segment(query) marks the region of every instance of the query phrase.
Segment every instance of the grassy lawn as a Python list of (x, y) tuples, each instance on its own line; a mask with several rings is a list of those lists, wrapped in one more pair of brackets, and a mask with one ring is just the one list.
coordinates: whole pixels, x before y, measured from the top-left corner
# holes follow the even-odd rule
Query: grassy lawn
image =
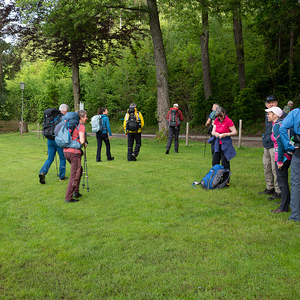
[[(300, 224), (288, 220), (289, 213), (274, 215), (269, 211), (279, 206), (256, 193), (265, 189), (262, 160), (263, 148), (249, 148), (237, 149), (237, 156), (231, 161), (232, 177), (229, 189), (205, 191), (201, 188), (191, 188), (193, 181), (199, 181), (211, 167), (210, 149), (207, 145), (204, 159), (204, 143), (190, 142), (187, 148), (184, 141), (180, 141), (179, 155), (170, 150), (170, 155), (165, 155), (166, 142), (144, 140), (137, 162), (126, 162), (126, 139), (113, 139), (110, 144), (115, 161), (109, 161), (102, 155), (103, 163), (96, 163), (96, 137), (90, 137), (87, 151), (89, 191), (81, 189), (83, 196), (78, 203), (64, 204), (64, 197), (68, 182), (60, 182), (57, 178), (55, 160), (46, 177), (46, 185), (39, 184), (38, 174), (47, 156), (46, 139), (38, 139), (36, 133), (26, 133), (21, 140), (19, 133), (0, 134), (0, 157), (1, 161), (0, 192), (0, 299), (299, 299), (300, 281), (299, 246)], [(66, 177), (71, 172), (68, 163)]]

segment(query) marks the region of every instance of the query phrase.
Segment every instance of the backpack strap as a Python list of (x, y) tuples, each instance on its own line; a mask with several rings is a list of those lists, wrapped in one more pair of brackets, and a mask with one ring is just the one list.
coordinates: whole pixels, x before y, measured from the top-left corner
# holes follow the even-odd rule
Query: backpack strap
[(230, 177), (232, 173), (231, 174), (230, 170), (226, 169), (224, 174), (223, 173), (223, 177), (224, 175), (227, 171), (229, 175), (227, 176), (229, 177), (215, 188), (219, 189), (224, 188), (229, 181)]

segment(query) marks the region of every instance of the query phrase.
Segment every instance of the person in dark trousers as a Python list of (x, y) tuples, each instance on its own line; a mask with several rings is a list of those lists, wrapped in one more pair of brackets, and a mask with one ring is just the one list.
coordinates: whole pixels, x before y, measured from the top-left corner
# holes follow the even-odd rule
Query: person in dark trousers
[[(137, 111), (136, 105), (135, 103), (131, 103), (129, 108), (124, 118), (124, 122), (123, 125), (125, 134), (128, 138), (127, 142), (128, 142), (127, 160), (130, 161), (136, 161), (141, 147), (141, 129), (143, 128), (144, 124), (144, 120), (142, 115), (141, 112)], [(133, 152), (134, 141), (136, 142), (135, 147)]]
[[(292, 153), (291, 168), (291, 197), (290, 202), (291, 214), (289, 219), (295, 221), (300, 222), (300, 147), (300, 109), (298, 108), (291, 111), (285, 118), (282, 122), (281, 126), (279, 130), (282, 141), (285, 149), (288, 153)], [(293, 129), (294, 135), (294, 145), (290, 143), (290, 139), (288, 133), (288, 129)]]
[(96, 133), (97, 143), (97, 151), (96, 160), (97, 162), (101, 162), (101, 155), (102, 141), (105, 143), (106, 147), (106, 152), (107, 160), (110, 161), (114, 160), (114, 157), (111, 156), (110, 145), (110, 140), (112, 139), (112, 135), (108, 116), (108, 112), (107, 108), (103, 108), (99, 107), (97, 115), (101, 115), (103, 122), (103, 126), (104, 130), (102, 132), (98, 132)]
[[(226, 114), (226, 110), (222, 107), (218, 107), (216, 110), (216, 118), (213, 124), (212, 137), (208, 142), (214, 144), (214, 150), (212, 162), (212, 166), (219, 164), (222, 160), (222, 165), (226, 169), (230, 170), (230, 160), (237, 155), (232, 144), (231, 136), (236, 135), (237, 131), (233, 122)], [(228, 178), (229, 174), (225, 172), (223, 180), (228, 180), (227, 187), (229, 186), (229, 180)]]
[(281, 213), (289, 211), (290, 197), (289, 184), (288, 180), (289, 172), (288, 170), (290, 166), (291, 160), (291, 156), (285, 151), (280, 135), (279, 131), (282, 121), (281, 117), (283, 112), (280, 108), (275, 106), (265, 110), (268, 114), (268, 120), (273, 123), (273, 128), (271, 136), (272, 140), (274, 144), (275, 153), (274, 157), (278, 184), (281, 191), (281, 198), (280, 207), (275, 210), (271, 210), (272, 213)]
[[(47, 139), (48, 157), (41, 169), (39, 173), (39, 180), (41, 184), (45, 184), (45, 177), (48, 172), (50, 167), (54, 160), (56, 152), (58, 153), (60, 159), (59, 172), (58, 176), (59, 176), (60, 181), (62, 181), (69, 178), (65, 176), (66, 168), (66, 160), (63, 152), (63, 148), (59, 147), (56, 143), (54, 139), (53, 140)], [(66, 104), (61, 104), (59, 108), (59, 109), (64, 116), (69, 110), (69, 106)]]
[[(268, 121), (267, 114), (266, 112), (265, 117), (265, 132), (262, 139), (263, 144), (264, 148), (263, 161), (264, 169), (264, 173), (266, 185), (266, 189), (264, 191), (257, 193), (260, 194), (272, 195), (267, 200), (281, 199), (281, 192), (277, 181), (277, 177), (275, 163), (275, 157), (274, 159), (275, 153), (274, 146), (273, 142), (271, 138), (272, 130), (272, 122)], [(269, 109), (278, 105), (277, 97), (271, 95), (266, 98), (265, 105), (267, 109)]]
[[(166, 149), (166, 154), (168, 154), (172, 144), (173, 137), (174, 135), (174, 147), (175, 153), (178, 153), (179, 143), (179, 139), (178, 141), (180, 129), (180, 125), (183, 120), (183, 115), (181, 111), (179, 110), (179, 106), (176, 102), (171, 109), (170, 107), (170, 109), (167, 115), (167, 119), (169, 126), (169, 131), (167, 144)], [(172, 122), (172, 113), (174, 113), (175, 119), (176, 119), (174, 125)]]

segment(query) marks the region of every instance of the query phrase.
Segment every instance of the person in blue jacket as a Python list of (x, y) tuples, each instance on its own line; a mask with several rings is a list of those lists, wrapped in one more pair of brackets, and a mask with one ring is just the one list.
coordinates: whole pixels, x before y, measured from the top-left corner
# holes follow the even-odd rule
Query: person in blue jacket
[[(300, 222), (300, 147), (300, 109), (298, 108), (291, 111), (285, 118), (282, 122), (281, 126), (279, 130), (282, 142), (287, 152), (293, 153), (291, 163), (291, 196), (290, 201), (291, 215), (288, 219)], [(294, 146), (290, 141), (288, 130), (291, 129), (294, 131)]]
[(107, 108), (103, 107), (100, 107), (97, 114), (102, 116), (103, 120), (103, 126), (104, 130), (103, 131), (99, 133), (99, 132), (96, 133), (97, 143), (97, 151), (96, 160), (97, 162), (101, 162), (101, 154), (102, 142), (103, 140), (106, 146), (106, 152), (107, 160), (110, 161), (115, 159), (111, 156), (110, 145), (110, 140), (112, 139), (112, 135), (108, 116), (108, 112)]

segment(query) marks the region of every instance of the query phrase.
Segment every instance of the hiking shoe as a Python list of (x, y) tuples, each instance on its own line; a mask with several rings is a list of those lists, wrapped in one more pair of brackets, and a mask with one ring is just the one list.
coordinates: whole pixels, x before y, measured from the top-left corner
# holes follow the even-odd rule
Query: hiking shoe
[(267, 199), (270, 201), (277, 199), (281, 199), (281, 194), (275, 192), (272, 196)]
[(112, 157), (106, 160), (110, 161), (114, 160), (114, 157)]
[(83, 197), (81, 196), (83, 195), (78, 192), (73, 192), (73, 197), (76, 198)]
[(279, 213), (287, 212), (287, 211), (282, 210), (279, 208), (275, 210), (271, 210), (271, 212), (276, 214)]
[(258, 195), (262, 194), (266, 194), (271, 195), (274, 193), (274, 189), (269, 190), (266, 188), (263, 192), (259, 192)]
[(39, 176), (39, 180), (41, 184), (45, 184), (45, 174), (44, 173), (40, 173)]
[(169, 150), (166, 150), (166, 154), (169, 154)]
[(136, 161), (137, 160), (135, 155), (133, 153), (132, 155), (132, 161)]
[(80, 201), (77, 199), (72, 199), (70, 200), (65, 200), (65, 203), (72, 203)]
[(69, 178), (65, 176), (65, 177), (58, 179), (61, 181), (67, 180)]

